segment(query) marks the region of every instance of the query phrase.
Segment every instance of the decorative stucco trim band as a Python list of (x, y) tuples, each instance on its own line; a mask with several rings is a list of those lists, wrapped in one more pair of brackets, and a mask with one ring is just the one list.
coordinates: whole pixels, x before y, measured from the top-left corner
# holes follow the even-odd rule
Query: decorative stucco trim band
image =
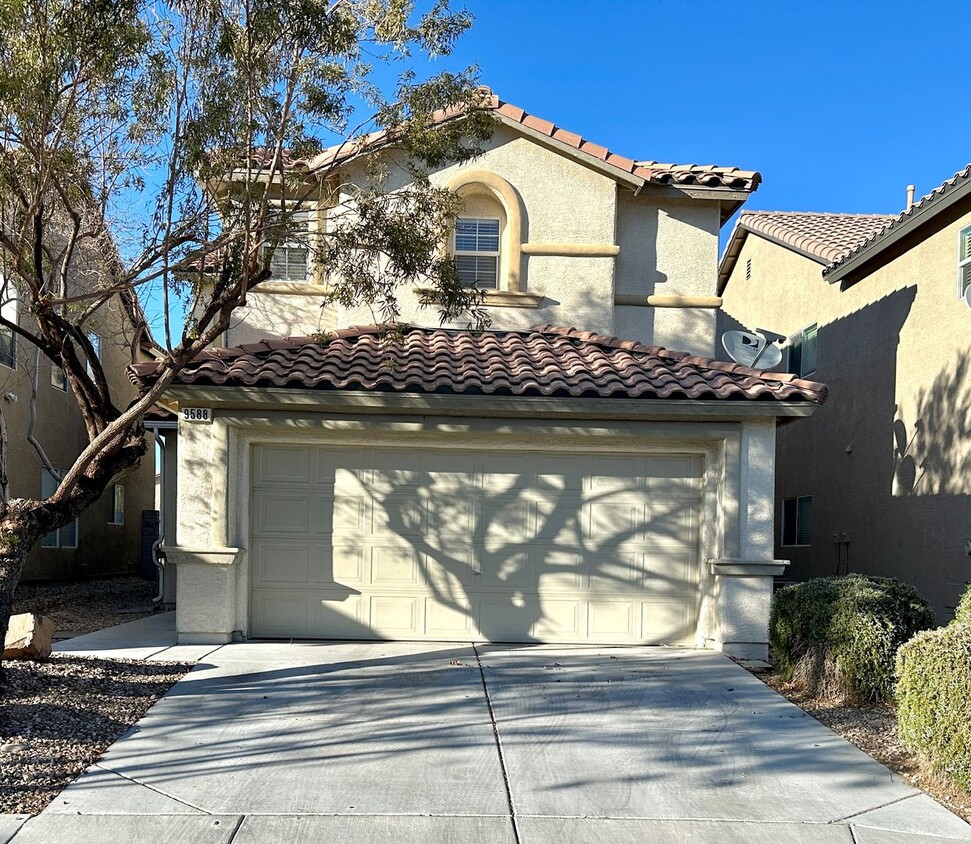
[(522, 253), (527, 255), (542, 256), (589, 257), (616, 257), (620, 251), (620, 246), (612, 244), (580, 243), (536, 243), (522, 243)]
[(165, 554), (168, 562), (173, 563), (177, 566), (191, 564), (221, 566), (231, 566), (237, 563), (242, 553), (242, 549), (230, 547), (214, 548), (195, 548), (175, 546), (162, 546), (160, 550)]
[(722, 299), (718, 297), (684, 296), (670, 295), (650, 295), (646, 296), (634, 294), (615, 294), (615, 305), (622, 306), (669, 308), (688, 308), (717, 309), (722, 307)]
[(782, 575), (789, 564), (788, 560), (771, 560), (767, 561), (728, 559), (707, 559), (707, 563), (712, 574), (720, 576), (737, 577), (772, 577)]

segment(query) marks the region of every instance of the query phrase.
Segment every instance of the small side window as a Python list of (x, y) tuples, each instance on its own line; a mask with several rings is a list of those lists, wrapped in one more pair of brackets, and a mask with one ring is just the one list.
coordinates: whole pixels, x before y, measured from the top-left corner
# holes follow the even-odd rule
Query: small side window
[[(0, 324), (0, 364), (10, 368), (16, 368), (16, 361), (17, 339), (12, 329)], [(0, 293), (0, 315), (9, 322), (17, 325), (18, 315), (17, 300), (10, 295), (9, 288), (5, 287)]]
[[(89, 333), (87, 336), (94, 350), (95, 357), (100, 361), (101, 359), (101, 337), (95, 333)], [(89, 360), (87, 363), (87, 372), (90, 377), (94, 378), (93, 368)]]
[(124, 486), (120, 484), (116, 484), (112, 486), (112, 512), (109, 524), (118, 525), (123, 525), (125, 520), (125, 507)]
[(818, 332), (817, 325), (813, 324), (789, 338), (788, 345), (788, 371), (800, 377), (808, 377), (817, 371), (817, 336)]
[(309, 232), (310, 224), (310, 212), (305, 210), (292, 211), (291, 222), (292, 231), (289, 238), (278, 245), (271, 256), (269, 266), (271, 274), (270, 280), (303, 284), (307, 283), (310, 257), (306, 236), (300, 238), (295, 231)]
[(500, 220), (488, 218), (465, 218), (461, 217), (456, 220), (454, 239), (454, 256), (460, 282), (466, 286), (474, 285), (482, 289), (497, 289), (499, 277), (500, 237)]
[(782, 546), (810, 546), (812, 539), (812, 495), (783, 499), (781, 542)]
[(66, 393), (68, 384), (66, 376), (62, 368), (53, 363), (51, 365), (51, 386)]
[(957, 284), (958, 282), (958, 298), (963, 300), (969, 287), (971, 287), (971, 225), (962, 229), (959, 234), (958, 273)]

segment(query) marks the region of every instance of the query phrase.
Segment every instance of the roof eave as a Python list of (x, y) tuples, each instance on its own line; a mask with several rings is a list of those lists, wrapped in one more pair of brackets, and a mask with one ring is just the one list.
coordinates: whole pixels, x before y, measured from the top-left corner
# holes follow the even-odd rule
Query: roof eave
[(315, 390), (295, 388), (236, 386), (173, 385), (166, 390), (165, 397), (182, 403), (193, 402), (210, 407), (243, 410), (301, 407), (305, 410), (399, 414), (411, 412), (427, 414), (493, 417), (518, 416), (573, 418), (660, 420), (679, 418), (686, 421), (701, 420), (741, 420), (749, 418), (800, 418), (812, 415), (819, 405), (811, 401), (662, 399), (643, 399), (476, 395), (345, 390)]
[(965, 177), (962, 183), (944, 192), (937, 198), (915, 206), (907, 218), (889, 226), (857, 251), (852, 253), (839, 264), (829, 263), (823, 268), (823, 277), (832, 284), (841, 282), (844, 290), (860, 280), (847, 278), (858, 273), (868, 264), (891, 247), (911, 235), (922, 226), (929, 223), (935, 218), (971, 194), (971, 177)]

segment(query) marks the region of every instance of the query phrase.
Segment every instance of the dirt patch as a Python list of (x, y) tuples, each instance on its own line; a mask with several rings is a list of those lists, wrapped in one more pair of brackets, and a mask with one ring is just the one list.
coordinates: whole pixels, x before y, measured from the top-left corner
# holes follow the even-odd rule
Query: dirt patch
[(951, 811), (971, 824), (971, 794), (963, 792), (926, 769), (913, 756), (898, 736), (896, 712), (891, 704), (858, 705), (847, 703), (835, 703), (812, 696), (796, 684), (783, 682), (776, 671), (752, 672), (766, 684), (876, 760), (900, 775), (907, 783), (924, 791)]
[(138, 577), (126, 577), (65, 584), (44, 584), (22, 585), (17, 588), (14, 598), (13, 613), (39, 613), (50, 617), (55, 623), (57, 632), (78, 634), (92, 632), (134, 620), (153, 613), (152, 599), (157, 594), (157, 583)]
[(91, 658), (54, 654), (49, 661), (39, 663), (15, 661), (5, 662), (4, 686), (0, 687), (0, 813), (35, 814), (47, 806), (59, 793), (144, 714), (179, 679), (191, 669), (192, 664)]

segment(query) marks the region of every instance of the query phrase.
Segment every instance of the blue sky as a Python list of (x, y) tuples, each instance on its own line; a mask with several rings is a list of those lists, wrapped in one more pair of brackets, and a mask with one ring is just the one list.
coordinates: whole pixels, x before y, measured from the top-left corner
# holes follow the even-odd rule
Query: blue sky
[(730, 2), (666, 0), (467, 0), (465, 5), (476, 17), (475, 29), (464, 37), (450, 66), (473, 61), (480, 66), (482, 79), (506, 100), (632, 158), (731, 165), (761, 171), (765, 181), (746, 208), (890, 213), (903, 210), (906, 184), (915, 183), (920, 197), (971, 161), (971, 50), (962, 38), (968, 3), (847, 0), (843, 2)]

